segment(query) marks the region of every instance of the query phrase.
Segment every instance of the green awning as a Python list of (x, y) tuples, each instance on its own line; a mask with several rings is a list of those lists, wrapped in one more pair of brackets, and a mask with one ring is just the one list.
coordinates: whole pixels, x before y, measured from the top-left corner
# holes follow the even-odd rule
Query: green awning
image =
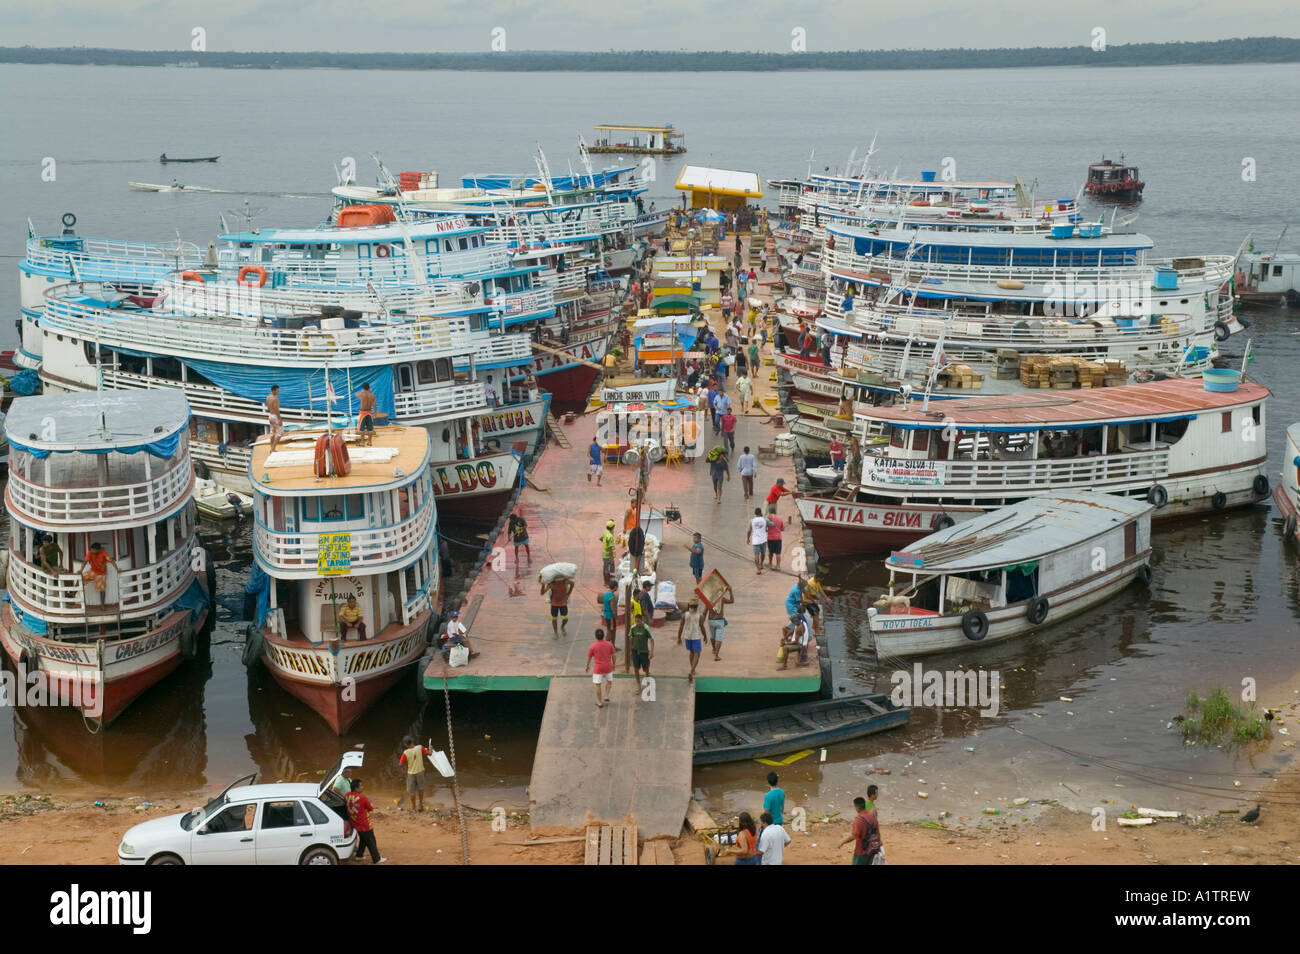
[(650, 308), (656, 310), (668, 308), (699, 309), (703, 302), (703, 296), (689, 294), (685, 295), (667, 295), (654, 298), (650, 304)]

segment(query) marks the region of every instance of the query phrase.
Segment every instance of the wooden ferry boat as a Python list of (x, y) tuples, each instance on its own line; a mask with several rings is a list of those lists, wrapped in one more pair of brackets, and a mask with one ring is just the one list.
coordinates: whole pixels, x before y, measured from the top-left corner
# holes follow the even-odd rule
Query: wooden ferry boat
[[(376, 428), (372, 443), (361, 445), (356, 432), (323, 428), (294, 435), (271, 452), (268, 439), (258, 440), (249, 469), (254, 499), (254, 570), (246, 590), (257, 595), (256, 619), (249, 628), (244, 660), (251, 665), (260, 659), (279, 685), (319, 713), (336, 733), (345, 733), (378, 697), (391, 688), (426, 651), (440, 600), (434, 487), (430, 470), (431, 443), (424, 428), (388, 425)], [(363, 629), (347, 625), (342, 614), (350, 597), (356, 597)]]
[[(1157, 507), (1157, 519), (1215, 511), (1252, 504), (1270, 495), (1264, 439), (1266, 387), (1252, 383), (1235, 384), (1236, 372), (1208, 372), (1202, 381), (1178, 379), (1092, 390), (1029, 392), (946, 401), (932, 409), (915, 401), (901, 406), (858, 409), (855, 424), (861, 428), (879, 427), (883, 437), (858, 460), (849, 462), (850, 477), (831, 495), (796, 494), (797, 506), (821, 556), (898, 550), (930, 532), (1032, 496), (1089, 488), (1147, 500)], [(1233, 378), (1229, 386), (1216, 383), (1219, 375)]]
[[(1150, 523), (1154, 505), (1141, 498), (1131, 498), (1090, 491), (1037, 496), (938, 531), (892, 554), (885, 562), (890, 571), (890, 588), (883, 607), (868, 609), (868, 622), (879, 658), (909, 656), (967, 648), (973, 643), (997, 642), (1052, 624), (1104, 602), (1136, 579), (1150, 582)], [(900, 574), (905, 576), (905, 586), (895, 583)]]
[[(196, 637), (208, 614), (209, 600), (204, 553), (198, 546), (188, 425), (189, 409), (179, 390), (155, 390), (145, 394), (109, 392), (18, 398), (12, 405), (4, 427), (11, 446), (11, 467), (4, 500), (9, 519), (8, 597), (0, 621), (0, 644), (22, 674), (44, 678), (49, 699), (77, 707), (89, 723), (108, 725), (141, 694), (173, 672), (183, 659), (195, 655)], [(99, 575), (87, 563), (101, 563), (100, 551), (110, 558)], [(42, 538), (52, 538), (58, 550), (42, 552)]]
[(595, 154), (654, 155), (676, 155), (685, 153), (684, 133), (678, 131), (670, 124), (654, 125), (596, 124), (594, 141), (586, 146), (587, 152)]
[(1104, 159), (1089, 166), (1087, 179), (1084, 187), (1087, 192), (1094, 196), (1121, 198), (1140, 198), (1145, 183), (1140, 179), (1138, 167), (1124, 163), (1122, 154), (1119, 161)]

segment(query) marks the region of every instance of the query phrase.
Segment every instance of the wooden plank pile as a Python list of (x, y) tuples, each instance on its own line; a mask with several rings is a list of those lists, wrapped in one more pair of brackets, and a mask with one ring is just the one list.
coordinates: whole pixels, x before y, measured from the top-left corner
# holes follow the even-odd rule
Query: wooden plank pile
[(586, 840), (585, 865), (636, 865), (638, 861), (637, 826), (615, 825), (592, 825), (587, 827)]
[(1022, 386), (1030, 388), (1048, 388), (1060, 390), (1100, 388), (1125, 383), (1128, 374), (1121, 361), (1096, 362), (1075, 356), (1026, 355), (1019, 360), (1019, 378)]

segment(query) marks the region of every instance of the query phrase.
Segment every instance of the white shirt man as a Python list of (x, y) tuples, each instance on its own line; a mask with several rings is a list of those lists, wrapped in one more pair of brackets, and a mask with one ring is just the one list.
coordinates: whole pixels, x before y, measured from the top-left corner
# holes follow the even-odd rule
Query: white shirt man
[(751, 518), (750, 531), (750, 542), (752, 546), (766, 546), (767, 536), (767, 521), (765, 516), (757, 515)]
[[(771, 823), (766, 825), (760, 833), (756, 847), (761, 857), (760, 865), (782, 865), (784, 847), (792, 840), (781, 824)], [(771, 817), (768, 813), (764, 813), (767, 817)]]

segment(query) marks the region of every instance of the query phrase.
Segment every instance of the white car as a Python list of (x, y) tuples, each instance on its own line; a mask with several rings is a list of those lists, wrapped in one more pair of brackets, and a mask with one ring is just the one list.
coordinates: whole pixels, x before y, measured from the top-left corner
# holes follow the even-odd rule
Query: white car
[(320, 784), (306, 783), (254, 784), (255, 774), (238, 779), (202, 808), (145, 822), (128, 829), (117, 851), (120, 865), (189, 865), (210, 864), (233, 865), (295, 864), (333, 865), (352, 857), (358, 842), (343, 799), (332, 787), (344, 769), (362, 765), (362, 751), (346, 751)]

